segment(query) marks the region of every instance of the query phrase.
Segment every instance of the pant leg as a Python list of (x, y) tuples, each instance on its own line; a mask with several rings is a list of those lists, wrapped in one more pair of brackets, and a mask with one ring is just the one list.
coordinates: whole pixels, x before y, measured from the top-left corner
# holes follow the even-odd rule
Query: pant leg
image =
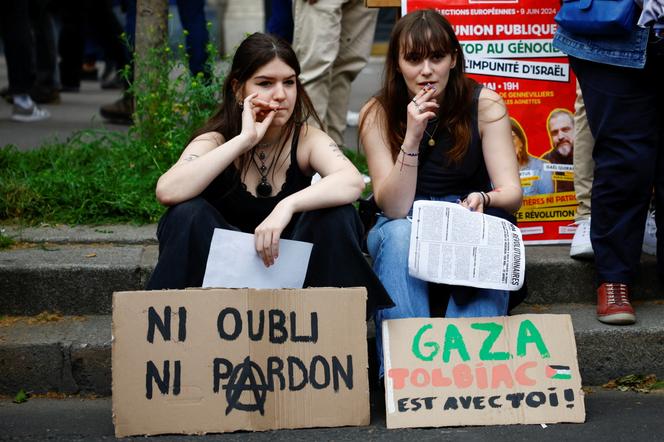
[(591, 197), (594, 163), (592, 155), (594, 140), (588, 124), (585, 106), (581, 90), (577, 80), (577, 92), (575, 104), (575, 113), (574, 117), (575, 133), (575, 141), (573, 153), (574, 173), (574, 187), (578, 204), (576, 216), (577, 221), (590, 217)]
[[(90, 18), (93, 23), (93, 31), (96, 38), (103, 50), (107, 60), (112, 60), (117, 69), (122, 69), (126, 65), (130, 63), (129, 51), (122, 37), (124, 31), (113, 10), (113, 2), (109, 0), (98, 1), (98, 0), (90, 6)], [(123, 81), (125, 89), (129, 86)]]
[(303, 0), (294, 0), (293, 4), (294, 26), (293, 47), (301, 66), (300, 78), (322, 122), (326, 122), (332, 77), (332, 67), (339, 52), (341, 32), (341, 23), (343, 0), (331, 0), (319, 1), (313, 5)]
[(191, 73), (195, 75), (201, 72), (206, 73), (206, 68), (207, 54), (206, 50), (209, 39), (204, 10), (205, 0), (177, 0), (177, 6), (181, 21), (182, 27), (188, 31), (186, 38), (186, 49), (189, 56), (189, 66)]
[(341, 29), (339, 51), (332, 67), (327, 113), (324, 121), (327, 127), (327, 131), (331, 138), (340, 146), (344, 144), (344, 132), (346, 128), (346, 118), (351, 90), (351, 84), (368, 62), (371, 52), (378, 14), (378, 9), (370, 9), (366, 7), (363, 0), (349, 0), (344, 5), (342, 9)]
[[(657, 136), (657, 167), (655, 175), (655, 202), (656, 214), (655, 218), (657, 227), (657, 268), (660, 281), (664, 282), (664, 240), (660, 240), (664, 234), (664, 84), (660, 81), (653, 86), (656, 104), (656, 126), (659, 130)], [(664, 69), (664, 41), (660, 40), (658, 44), (651, 46), (648, 55), (648, 59), (651, 64), (654, 71), (659, 73), (659, 79)], [(652, 68), (648, 64), (647, 68)]]
[[(507, 315), (510, 295), (510, 291), (487, 289), (473, 289), (473, 295), (466, 300), (462, 300), (455, 296), (455, 291), (459, 288), (453, 288), (448, 304), (445, 318), (476, 317), (482, 317), (503, 316)], [(464, 287), (460, 289), (468, 289)]]
[(50, 0), (30, 0), (29, 4), (32, 27), (34, 31), (36, 66), (36, 85), (50, 89), (56, 88), (57, 84), (56, 64), (57, 59), (55, 39), (55, 28), (52, 16), (48, 10)]
[(80, 0), (72, 0), (60, 3), (61, 13), (61, 26), (58, 44), (58, 50), (60, 57), (59, 68), (61, 85), (67, 87), (80, 87), (81, 77), (81, 70), (84, 48), (84, 24), (87, 19), (87, 5)]
[(411, 222), (407, 219), (390, 219), (380, 216), (375, 226), (369, 233), (367, 241), (370, 254), (373, 259), (374, 270), (394, 302), (395, 306), (391, 308), (378, 311), (375, 316), (377, 354), (380, 365), (379, 376), (383, 376), (383, 358), (382, 321), (386, 319), (393, 319), (417, 317), (430, 317), (430, 312), (427, 282), (411, 277), (408, 272), (408, 254), (410, 243)]
[(29, 18), (27, 0), (5, 0), (0, 3), (0, 31), (2, 35), (7, 66), (9, 86), (10, 95), (28, 94), (35, 81), (34, 45)]
[(378, 278), (374, 273), (361, 250), (362, 225), (357, 212), (351, 204), (342, 206), (305, 212), (301, 214), (292, 231), (291, 239), (313, 243), (311, 255), (304, 283), (305, 287), (366, 287), (368, 296), (367, 303), (367, 318), (371, 317), (377, 309), (392, 306), (390, 297)]
[(157, 235), (159, 242), (159, 259), (146, 287), (147, 290), (170, 289), (183, 289), (189, 287), (200, 287), (203, 281), (211, 240), (215, 228), (238, 230), (227, 222), (214, 207), (201, 197), (197, 197), (171, 207), (161, 219), (158, 226)]
[(655, 175), (659, 129), (655, 110), (657, 97), (652, 89), (659, 87), (661, 74), (647, 64), (645, 69), (633, 69), (601, 64), (570, 57), (571, 65), (578, 77), (586, 107), (588, 122), (595, 140), (593, 155), (595, 166), (591, 202), (591, 237), (599, 283), (614, 282), (630, 284), (634, 279), (639, 263), (646, 216)]

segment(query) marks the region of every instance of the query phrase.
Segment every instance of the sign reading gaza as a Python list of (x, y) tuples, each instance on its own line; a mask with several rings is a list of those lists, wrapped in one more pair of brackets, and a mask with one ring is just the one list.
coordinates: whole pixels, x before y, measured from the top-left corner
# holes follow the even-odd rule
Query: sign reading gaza
[[(118, 293), (114, 294), (113, 329), (113, 401), (116, 435), (234, 431), (240, 429), (260, 430), (264, 429), (367, 424), (369, 418), (366, 344), (365, 289), (243, 290), (219, 289), (175, 291)], [(329, 408), (335, 408), (335, 416), (330, 419)], [(345, 331), (343, 337), (338, 334), (339, 328)]]
[(387, 349), (385, 359), (387, 424), (389, 428), (427, 426), (481, 425), (518, 423), (583, 422), (586, 418), (571, 321), (568, 315), (521, 315), (511, 317), (452, 319), (410, 319), (386, 321), (383, 327), (383, 338)]

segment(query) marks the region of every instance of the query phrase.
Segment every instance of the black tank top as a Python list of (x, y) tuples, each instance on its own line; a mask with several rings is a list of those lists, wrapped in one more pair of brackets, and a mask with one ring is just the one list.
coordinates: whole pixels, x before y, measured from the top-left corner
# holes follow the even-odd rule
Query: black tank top
[[(293, 134), (290, 157), (290, 164), (286, 172), (286, 179), (280, 191), (275, 195), (265, 198), (257, 198), (248, 191), (240, 179), (240, 174), (232, 162), (200, 195), (217, 209), (227, 222), (244, 232), (253, 233), (255, 229), (272, 211), (281, 200), (309, 186), (311, 182), (311, 177), (304, 174), (300, 169), (297, 162), (297, 149), (301, 127), (296, 125)], [(283, 233), (282, 237), (289, 237), (291, 229), (299, 217), (297, 213)]]
[[(452, 148), (452, 139), (448, 129), (439, 126), (437, 131), (438, 135), (435, 146), (428, 146), (429, 137), (425, 134), (420, 145), (419, 163), (416, 192), (419, 195), (439, 196), (456, 195), (462, 196), (474, 191), (491, 191), (491, 184), (484, 160), (478, 124), (478, 101), (482, 86), (478, 84), (473, 93), (473, 102), (471, 112), (471, 138), (466, 154), (459, 164), (450, 163), (447, 158), (447, 154)], [(428, 123), (427, 130), (429, 134), (433, 133), (438, 121)]]

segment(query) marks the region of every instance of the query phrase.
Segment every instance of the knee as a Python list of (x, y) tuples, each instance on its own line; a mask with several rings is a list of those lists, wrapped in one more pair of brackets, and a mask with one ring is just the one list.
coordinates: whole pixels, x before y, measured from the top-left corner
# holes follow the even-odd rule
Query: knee
[(310, 211), (303, 214), (307, 224), (315, 227), (319, 231), (323, 232), (332, 230), (336, 231), (343, 228), (350, 228), (354, 230), (361, 224), (356, 210), (352, 205), (348, 204), (340, 206)]
[(196, 197), (170, 207), (159, 224), (173, 224), (181, 228), (188, 225), (195, 224), (203, 217), (208, 215), (211, 211), (215, 211), (214, 207), (209, 204), (203, 197)]
[(410, 244), (411, 222), (406, 219), (394, 219), (380, 222), (370, 231), (368, 241), (371, 255), (375, 258), (382, 252), (386, 252), (393, 254), (401, 255), (407, 259), (408, 252)]

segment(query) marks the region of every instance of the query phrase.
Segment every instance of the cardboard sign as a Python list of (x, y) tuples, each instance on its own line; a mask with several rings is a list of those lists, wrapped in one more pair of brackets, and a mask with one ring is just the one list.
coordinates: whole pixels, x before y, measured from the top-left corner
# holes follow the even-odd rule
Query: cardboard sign
[(387, 428), (512, 424), (528, 424), (585, 421), (585, 410), (572, 325), (570, 315), (520, 315), (509, 317), (441, 319), (404, 319), (383, 321), (383, 328), (386, 412)]
[(577, 202), (574, 191), (572, 158), (575, 140), (573, 126), (574, 101), (576, 97), (575, 79), (566, 55), (553, 48), (552, 40), (557, 28), (554, 17), (560, 6), (560, 0), (403, 0), (403, 12), (432, 8), (446, 17), (453, 26), (464, 52), (466, 74), (500, 94), (508, 108), (514, 135), (525, 202), (517, 214), (518, 225), (522, 231), (524, 244), (570, 243), (575, 230), (571, 225), (574, 219)]
[(226, 289), (119, 292), (113, 294), (113, 340), (112, 349), (113, 393), (113, 414), (116, 436), (165, 434), (198, 434), (244, 430), (365, 425), (369, 423), (369, 404), (367, 348), (365, 313), (366, 289), (311, 288), (287, 290)]

